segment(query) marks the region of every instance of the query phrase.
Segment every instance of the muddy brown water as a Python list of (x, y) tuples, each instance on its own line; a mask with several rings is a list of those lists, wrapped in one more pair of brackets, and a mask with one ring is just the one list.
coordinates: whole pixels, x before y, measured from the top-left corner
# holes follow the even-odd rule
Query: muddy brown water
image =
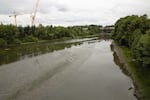
[[(26, 47), (17, 47), (11, 48), (5, 51), (3, 50), (5, 54), (0, 54), (1, 55), (0, 59), (6, 59), (1, 61), (0, 70), (0, 100), (137, 100), (133, 94), (134, 90), (129, 88), (134, 87), (130, 78), (122, 72), (118, 65), (114, 62), (115, 58), (112, 50), (111, 52), (110, 46), (113, 40), (95, 40), (91, 39), (91, 41), (89, 40), (81, 43), (71, 43), (65, 42), (58, 44), (49, 43), (45, 44), (35, 45), (29, 45)], [(4, 55), (8, 58), (3, 57)]]

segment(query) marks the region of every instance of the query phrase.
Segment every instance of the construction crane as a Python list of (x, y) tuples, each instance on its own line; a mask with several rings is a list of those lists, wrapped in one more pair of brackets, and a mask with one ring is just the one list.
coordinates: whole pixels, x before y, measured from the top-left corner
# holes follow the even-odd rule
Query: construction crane
[(8, 17), (14, 17), (15, 26), (17, 26), (17, 16), (20, 15), (24, 15), (20, 13), (21, 14), (14, 12), (13, 13), (13, 14)]
[(32, 20), (32, 23), (31, 23), (33, 27), (35, 23), (35, 19), (37, 11), (37, 10), (39, 3), (40, 0), (37, 0), (36, 3), (35, 7), (34, 12), (31, 16)]

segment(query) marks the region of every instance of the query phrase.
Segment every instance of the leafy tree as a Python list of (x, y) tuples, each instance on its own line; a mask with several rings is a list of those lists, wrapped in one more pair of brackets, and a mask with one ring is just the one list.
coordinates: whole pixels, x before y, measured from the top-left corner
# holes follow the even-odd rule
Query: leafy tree
[(38, 26), (24, 26), (26, 27), (18, 26), (18, 27), (11, 25), (5, 25), (1, 24), (0, 27), (0, 35), (1, 43), (5, 43), (3, 44), (8, 45), (14, 44), (12, 45), (21, 44), (23, 42), (35, 42), (39, 40), (44, 40), (59, 39), (67, 37), (68, 38), (75, 38), (79, 36), (83, 36), (97, 34), (99, 30), (99, 26), (98, 25), (94, 25), (78, 26), (65, 27), (59, 26), (54, 26), (56, 27), (50, 26), (44, 26), (41, 24)]
[(135, 58), (138, 62), (142, 64), (142, 66), (147, 67), (149, 67), (150, 65), (150, 30), (145, 33), (147, 34), (142, 35), (138, 42), (134, 51), (136, 52), (134, 52), (135, 54)]
[(112, 35), (113, 39), (117, 41), (119, 44), (128, 48), (132, 51), (132, 55), (134, 59), (142, 64), (142, 66), (149, 66), (150, 62), (150, 19), (148, 19), (147, 15), (140, 16), (134, 15), (130, 16), (127, 16), (123, 18), (120, 18), (115, 24), (115, 29)]
[(7, 46), (7, 43), (4, 39), (0, 38), (0, 47), (4, 47)]

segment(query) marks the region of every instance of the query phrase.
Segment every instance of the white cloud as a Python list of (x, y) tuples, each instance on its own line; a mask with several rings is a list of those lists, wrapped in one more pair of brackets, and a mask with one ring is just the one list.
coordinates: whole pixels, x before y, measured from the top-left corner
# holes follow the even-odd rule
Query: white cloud
[[(149, 3), (150, 5), (150, 0), (40, 0), (40, 2), (36, 19), (36, 24), (43, 24), (47, 25), (51, 24), (56, 25), (77, 25), (82, 24), (80, 25), (89, 24), (99, 24), (103, 25), (114, 24), (116, 20), (122, 17), (129, 15), (136, 14), (140, 15), (147, 14), (150, 16), (150, 8)], [(31, 22), (30, 13), (32, 12), (35, 5), (36, 0), (2, 0), (4, 1), (0, 1), (0, 22), (2, 22), (5, 24), (15, 23), (14, 22), (13, 18), (9, 18), (8, 16), (14, 11), (18, 12), (19, 13), (27, 13), (24, 15), (17, 16), (17, 20), (18, 24), (25, 25), (29, 25)]]

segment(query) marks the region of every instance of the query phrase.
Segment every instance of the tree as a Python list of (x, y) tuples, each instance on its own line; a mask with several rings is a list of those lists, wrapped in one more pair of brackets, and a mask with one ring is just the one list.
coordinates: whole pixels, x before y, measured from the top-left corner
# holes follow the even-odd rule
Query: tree
[(115, 39), (121, 46), (125, 46), (127, 48), (132, 51), (132, 56), (136, 61), (141, 63), (142, 66), (149, 66), (150, 62), (150, 19), (148, 19), (147, 15), (140, 16), (132, 15), (133, 16), (129, 16), (122, 18), (120, 18), (115, 24), (115, 29), (112, 35), (113, 39)]
[(150, 67), (150, 30), (145, 33), (147, 34), (142, 35), (138, 42), (134, 51), (135, 51), (135, 59), (142, 64), (142, 66), (146, 67)]

